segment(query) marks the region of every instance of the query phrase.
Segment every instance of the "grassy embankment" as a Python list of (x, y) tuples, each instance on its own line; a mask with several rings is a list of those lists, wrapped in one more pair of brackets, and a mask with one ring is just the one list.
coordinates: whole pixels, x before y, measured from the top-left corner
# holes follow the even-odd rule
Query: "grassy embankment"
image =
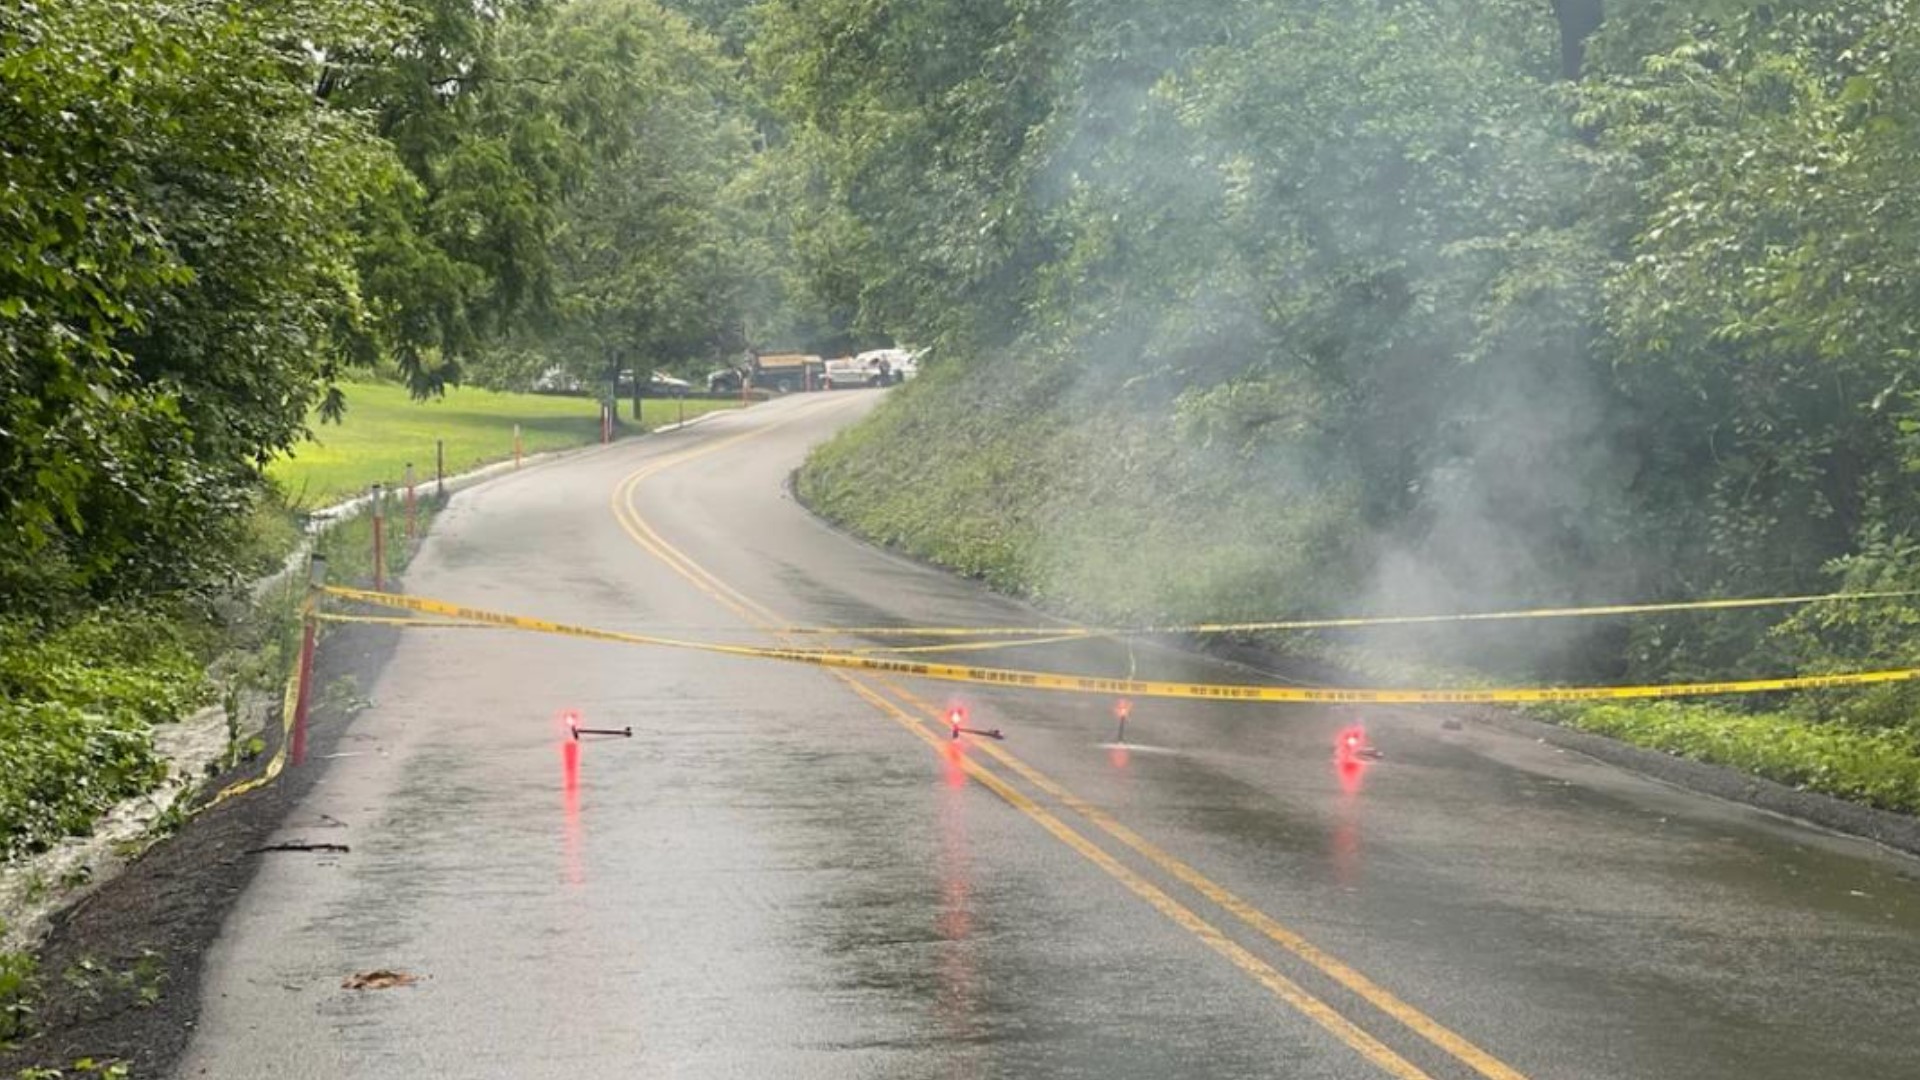
[[(268, 468), (269, 476), (282, 487), (290, 504), (299, 507), (319, 506), (365, 491), (371, 483), (396, 483), (410, 462), (423, 484), (434, 476), (437, 440), (443, 441), (448, 475), (513, 458), (513, 426), (520, 425), (524, 454), (586, 446), (600, 438), (599, 406), (594, 400), (577, 397), (503, 393), (475, 388), (456, 388), (440, 399), (416, 402), (398, 385), (375, 383), (344, 384), (348, 410), (341, 424), (312, 423), (314, 438)], [(651, 429), (718, 410), (739, 407), (735, 400), (644, 400), (642, 426)], [(631, 431), (630, 405), (622, 403), (623, 422)]]
[[(1342, 494), (1306, 469), (1197, 449), (1169, 409), (1114, 393), (1053, 384), (1043, 371), (1002, 362), (991, 379), (934, 368), (862, 423), (817, 451), (800, 476), (800, 493), (817, 511), (862, 535), (1081, 618), (1135, 623), (1257, 618), (1298, 611), (1349, 612), (1372, 553), (1342, 523), (1353, 520)], [(1554, 708), (1541, 718), (1649, 748), (1740, 769), (1780, 782), (1892, 810), (1920, 813), (1920, 724), (1861, 695), (1821, 691), (1741, 703), (1655, 702)], [(1325, 642), (1295, 639), (1271, 644), (1339, 658), (1368, 678), (1397, 670), (1415, 680), (1432, 680), (1434, 665), (1395, 665), (1346, 643), (1334, 654)], [(1449, 676), (1472, 681), (1483, 675), (1452, 665)]]

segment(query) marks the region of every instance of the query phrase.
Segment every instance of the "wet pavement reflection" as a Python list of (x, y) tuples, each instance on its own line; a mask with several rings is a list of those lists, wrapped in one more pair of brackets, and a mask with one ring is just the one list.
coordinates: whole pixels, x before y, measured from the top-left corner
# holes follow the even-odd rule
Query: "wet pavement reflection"
[[(351, 860), (264, 864), (205, 972), (205, 1016), (182, 1076), (563, 1078), (567, 1077), (1375, 1077), (1383, 1072), (1049, 828), (968, 772), (977, 765), (1234, 944), (1441, 1080), (1478, 1075), (1217, 901), (1227, 893), (1534, 1080), (1904, 1080), (1920, 1071), (1920, 862), (1685, 793), (1488, 728), (1449, 730), (1420, 710), (1334, 710), (1065, 695), (868, 682), (937, 745), (817, 669), (455, 630), (407, 637), (351, 733), (380, 752), (333, 762), (293, 820), (331, 815), (356, 829)], [(1032, 624), (1038, 616), (967, 583), (861, 547), (818, 525), (779, 492), (805, 447), (846, 420), (832, 401), (782, 401), (715, 423), (715, 438), (786, 420), (792, 426), (661, 473), (637, 498), (651, 525), (729, 585), (797, 624)], [(655, 450), (620, 448), (602, 457), (462, 495), (410, 573), (409, 588), (448, 599), (590, 625), (679, 628), (733, 641), (764, 637), (606, 520), (607, 496)], [(1079, 640), (975, 653), (978, 663), (1181, 681), (1246, 682), (1279, 677), (1144, 641)], [(431, 976), (405, 993), (353, 997), (338, 991), (341, 972), (390, 964)], [(585, 742), (555, 728), (557, 708), (634, 727), (632, 740)], [(944, 710), (963, 697), (969, 727), (1005, 729), (1005, 743), (950, 738)], [(1099, 824), (1103, 815), (1166, 858), (1160, 862)]]

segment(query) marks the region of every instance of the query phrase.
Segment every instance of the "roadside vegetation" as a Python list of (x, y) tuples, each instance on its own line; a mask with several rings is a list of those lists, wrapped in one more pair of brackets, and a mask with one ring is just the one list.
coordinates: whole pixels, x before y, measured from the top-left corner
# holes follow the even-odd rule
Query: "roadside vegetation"
[[(292, 506), (319, 507), (365, 492), (372, 483), (396, 484), (410, 463), (423, 490), (433, 480), (438, 451), (443, 443), (447, 475), (514, 458), (514, 428), (519, 427), (524, 455), (591, 445), (600, 439), (600, 405), (594, 398), (494, 391), (476, 387), (449, 388), (444, 394), (422, 400), (398, 384), (352, 381), (339, 384), (353, 407), (338, 423), (312, 422), (310, 439), (296, 444), (265, 470)], [(650, 429), (717, 410), (738, 407), (738, 400), (673, 400), (644, 398), (639, 427)], [(621, 401), (621, 432), (632, 430), (631, 402)]]
[[(810, 212), (857, 252), (858, 274), (823, 278), (869, 325), (912, 328), (935, 346), (923, 377), (809, 463), (800, 490), (816, 508), (865, 534), (1088, 618), (1140, 622), (1457, 611), (1920, 586), (1920, 389), (1914, 385), (1916, 277), (1904, 270), (1919, 231), (1920, 113), (1906, 87), (1920, 53), (1920, 14), (1910, 2), (1521, 3), (1028, 5), (1011, 0), (979, 19), (974, 5), (929, 3), (898, 20), (849, 1), (769, 14), (757, 39), (787, 114), (831, 181)], [(1804, 609), (1275, 641), (1276, 648), (1346, 659), (1359, 671), (1412, 667), (1499, 682), (1673, 681), (1920, 665), (1920, 613), (1910, 601), (1863, 601)], [(1918, 810), (1920, 695), (1900, 684), (1747, 700), (1561, 711), (1564, 722), (1882, 806)], [(930, 62), (924, 42), (936, 38), (972, 62)]]
[[(295, 5), (41, 4), (0, 0), (0, 857), (30, 851), (88, 827), (98, 810), (159, 780), (151, 729), (278, 671), (286, 610), (257, 610), (243, 583), (280, 566), (300, 538), (299, 514), (376, 481), (397, 482), (407, 461), (428, 481), (441, 438), (449, 471), (512, 457), (516, 421), (527, 453), (597, 440), (599, 407), (590, 399), (505, 396), (556, 370), (587, 382), (617, 370), (676, 370), (697, 381), (762, 337), (829, 322), (805, 306), (777, 254), (785, 226), (761, 211), (773, 182), (754, 162), (772, 135), (726, 39), (653, 0), (469, 3), (453, 0), (323, 0)], [(650, 427), (731, 403), (651, 401), (642, 423)], [(357, 552), (363, 522), (327, 541)]]

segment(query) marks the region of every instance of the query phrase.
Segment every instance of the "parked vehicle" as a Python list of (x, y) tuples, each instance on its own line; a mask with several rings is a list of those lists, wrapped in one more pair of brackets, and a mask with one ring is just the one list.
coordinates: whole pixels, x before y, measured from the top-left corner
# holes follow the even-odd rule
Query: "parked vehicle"
[(651, 373), (648, 391), (649, 396), (657, 397), (680, 398), (688, 396), (692, 390), (692, 384), (685, 380), (656, 370)]
[(706, 376), (706, 385), (709, 393), (737, 393), (742, 389), (747, 373), (744, 369), (728, 367), (715, 370)]
[(922, 358), (927, 354), (927, 348), (909, 350), (905, 349), (897, 350), (899, 354), (893, 365), (896, 373), (896, 381), (903, 381), (918, 374)]
[(819, 355), (790, 353), (774, 353), (754, 356), (751, 361), (750, 377), (753, 387), (784, 392), (797, 392), (821, 387), (825, 364)]
[(558, 394), (573, 394), (581, 392), (583, 388), (581, 380), (563, 367), (556, 366), (547, 369), (539, 374), (531, 384), (532, 391), (537, 393)]
[[(685, 380), (654, 369), (649, 374), (643, 397), (684, 397), (692, 392), (692, 384)], [(619, 371), (616, 376), (615, 387), (617, 395), (623, 397), (631, 395), (634, 390), (635, 372), (629, 369)]]
[(861, 353), (855, 358), (877, 368), (884, 362), (887, 383), (896, 384), (917, 373), (920, 352), (899, 348), (886, 348)]
[(882, 366), (879, 361), (853, 357), (845, 357), (826, 362), (824, 372), (825, 387), (830, 390), (851, 387), (877, 387), (886, 385), (891, 382), (890, 371)]

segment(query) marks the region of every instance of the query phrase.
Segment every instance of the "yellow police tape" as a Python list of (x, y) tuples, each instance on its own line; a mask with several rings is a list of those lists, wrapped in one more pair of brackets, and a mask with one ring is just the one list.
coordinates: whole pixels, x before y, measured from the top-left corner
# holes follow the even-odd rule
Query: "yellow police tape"
[(429, 627), (495, 629), (503, 628), (500, 624), (475, 622), (443, 618), (415, 618), (374, 616), (327, 612), (319, 612), (315, 617), (318, 621), (345, 624), (360, 624), (405, 627)]
[[(193, 813), (201, 813), (230, 799), (265, 786), (277, 778), (285, 767), (300, 687), (300, 666), (296, 661), (284, 687), (281, 711), (281, 740), (262, 774), (252, 779), (234, 783), (223, 789)], [(311, 595), (302, 605), (302, 616), (314, 615), (317, 604)]]
[(1019, 647), (1041, 646), (1071, 641), (1083, 641), (1103, 636), (1090, 632), (1074, 632), (1042, 637), (1018, 637), (972, 642), (951, 642), (914, 646), (872, 646), (831, 650), (852, 655), (903, 655), (933, 653), (979, 652)]
[[(1085, 631), (1045, 637), (1031, 638), (1024, 637), (976, 642), (950, 643), (915, 646), (876, 646), (838, 650), (854, 655), (877, 654), (894, 655), (988, 651), (1025, 646), (1037, 646), (1068, 641), (1081, 641), (1097, 636)], [(327, 612), (315, 616), (320, 622), (409, 627), (488, 629), (505, 629), (502, 624), (477, 622), (440, 617), (422, 618), (374, 616)]]
[(961, 637), (1064, 635), (1115, 636), (1154, 634), (1209, 634), (1356, 628), (1543, 619), (1583, 618), (1679, 612), (1728, 610), (1920, 596), (1920, 589), (1685, 601), (1430, 615), (1341, 617), (1333, 618), (1112, 627), (1036, 626), (965, 627), (911, 626), (831, 627), (806, 626), (778, 628), (770, 632), (789, 635), (829, 635)]
[(582, 627), (473, 608), (421, 597), (328, 586), (325, 593), (339, 598), (474, 623), (609, 642), (673, 648), (717, 654), (895, 674), (957, 683), (1137, 697), (1273, 703), (1350, 703), (1409, 704), (1432, 703), (1530, 703), (1667, 698), (1756, 693), (1901, 682), (1920, 679), (1920, 668), (1704, 683), (1584, 687), (1454, 689), (1395, 689), (1270, 686), (1239, 684), (1206, 684), (1106, 678), (1059, 673), (880, 658), (841, 652), (758, 647), (699, 642)]

